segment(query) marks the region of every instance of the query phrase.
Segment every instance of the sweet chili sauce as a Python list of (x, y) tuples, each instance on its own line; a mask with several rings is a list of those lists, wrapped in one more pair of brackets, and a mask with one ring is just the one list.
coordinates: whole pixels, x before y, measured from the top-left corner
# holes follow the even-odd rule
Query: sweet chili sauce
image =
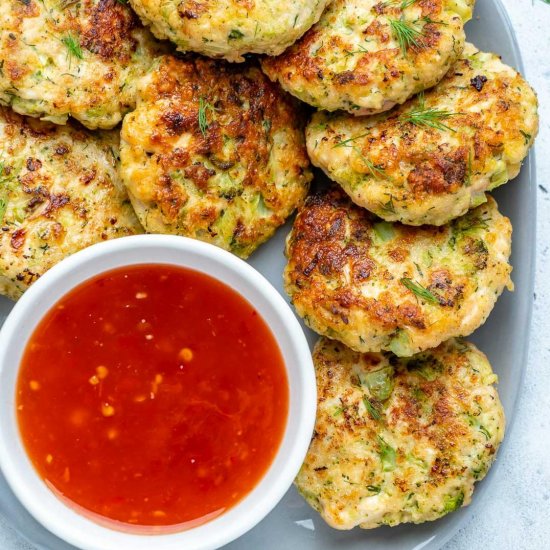
[(142, 265), (113, 270), (89, 280), (62, 298), (42, 319), (28, 343), (21, 365), (17, 389), (18, 422), (26, 450), (39, 475), (60, 496), (84, 509), (111, 520), (141, 526), (163, 526), (206, 521), (234, 506), (257, 484), (271, 464), (282, 439), (288, 413), (288, 385), (282, 357), (271, 331), (250, 303), (223, 283), (196, 271), (165, 265)]

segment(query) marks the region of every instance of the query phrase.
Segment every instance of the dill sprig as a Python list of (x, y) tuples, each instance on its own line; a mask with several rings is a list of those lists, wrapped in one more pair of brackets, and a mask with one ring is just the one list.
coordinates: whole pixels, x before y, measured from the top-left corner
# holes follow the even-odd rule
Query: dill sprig
[(351, 146), (349, 144), (354, 142), (354, 141), (362, 138), (367, 136), (371, 133), (370, 132), (366, 132), (366, 133), (361, 134), (347, 139), (339, 142), (332, 147), (335, 148), (347, 146)]
[(399, 45), (404, 56), (406, 56), (409, 48), (414, 47), (418, 48), (421, 47), (419, 40), (423, 35), (422, 31), (415, 28), (412, 23), (402, 19), (389, 19), (389, 24), (393, 35), (399, 44)]
[(68, 51), (69, 58), (74, 57), (81, 60), (84, 58), (81, 46), (78, 38), (70, 34), (69, 34), (60, 39), (63, 44), (64, 44)]
[(381, 210), (382, 210), (387, 213), (391, 214), (395, 214), (396, 213), (395, 206), (393, 201), (393, 197), (391, 194), (389, 200), (385, 203), (379, 203)]
[(199, 103), (198, 120), (199, 128), (203, 136), (206, 137), (206, 133), (209, 126), (207, 115), (207, 109), (214, 110), (214, 107), (210, 104), (202, 97), (199, 98)]
[(399, 116), (399, 121), (406, 123), (410, 123), (416, 126), (423, 127), (421, 126), (428, 127), (443, 131), (448, 130), (453, 132), (457, 132), (442, 122), (442, 121), (461, 114), (434, 108), (426, 108), (424, 94), (419, 94), (418, 106), (414, 109)]
[(419, 0), (389, 0), (383, 3), (384, 6), (394, 6), (399, 5), (400, 10), (403, 10), (409, 7), (418, 1)]
[(361, 150), (357, 146), (353, 145), (354, 141), (363, 137), (367, 136), (371, 132), (367, 132), (367, 133), (350, 138), (340, 142), (334, 145), (333, 148), (342, 147), (348, 147), (352, 149), (360, 158), (367, 168), (373, 177), (377, 178), (377, 179), (385, 175), (384, 168), (378, 165), (374, 164), (371, 160), (364, 156)]
[(364, 395), (363, 396), (363, 402), (367, 411), (368, 412), (372, 419), (377, 421), (381, 419), (381, 414), (377, 407)]
[(345, 53), (346, 57), (349, 57), (353, 55), (360, 54), (369, 53), (369, 51), (366, 47), (361, 44), (358, 44), (356, 50), (346, 50)]
[(355, 152), (361, 159), (373, 177), (377, 179), (385, 175), (384, 167), (379, 166), (374, 164), (371, 160), (364, 156), (360, 149), (357, 147), (352, 147)]
[(436, 296), (427, 289), (422, 286), (409, 278), (401, 278), (400, 281), (405, 287), (419, 297), (430, 303), (439, 304), (439, 301)]

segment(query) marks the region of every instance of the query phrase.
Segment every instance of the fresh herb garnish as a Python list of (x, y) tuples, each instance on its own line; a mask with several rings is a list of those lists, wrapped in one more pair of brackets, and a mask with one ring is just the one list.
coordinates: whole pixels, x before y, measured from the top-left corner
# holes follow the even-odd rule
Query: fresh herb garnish
[(70, 34), (69, 34), (60, 39), (67, 49), (69, 58), (74, 57), (81, 60), (83, 59), (83, 54), (81, 46), (78, 38)]
[(392, 195), (391, 194), (389, 200), (385, 203), (380, 203), (380, 207), (383, 211), (391, 214), (395, 214), (396, 213)]
[(377, 407), (364, 395), (363, 396), (363, 402), (365, 406), (367, 411), (371, 417), (372, 419), (377, 421), (381, 419), (381, 414)]
[(207, 109), (214, 110), (214, 107), (210, 104), (201, 96), (199, 99), (199, 103), (198, 120), (199, 128), (203, 136), (206, 137), (206, 133), (209, 126), (207, 115)]
[(370, 133), (368, 131), (367, 133), (350, 138), (339, 142), (333, 146), (333, 148), (344, 147), (348, 147), (352, 149), (358, 155), (369, 171), (373, 177), (378, 178), (384, 175), (384, 168), (379, 165), (375, 165), (371, 160), (364, 156), (360, 148), (352, 144), (354, 141), (363, 137), (364, 137)]
[(411, 279), (405, 277), (400, 279), (401, 284), (403, 284), (406, 288), (412, 292), (417, 296), (431, 303), (440, 304), (436, 296), (428, 290), (422, 286)]
[(354, 142), (354, 141), (362, 138), (367, 136), (371, 133), (370, 132), (366, 132), (366, 133), (356, 136), (347, 139), (339, 142), (332, 147), (335, 148), (347, 146), (351, 146), (349, 144)]
[(362, 152), (359, 148), (355, 146), (350, 146), (354, 151), (360, 158), (374, 178), (378, 179), (384, 175), (384, 168), (379, 165), (375, 165), (371, 160), (364, 156)]
[(409, 123), (421, 127), (423, 126), (443, 131), (448, 130), (453, 132), (457, 131), (442, 123), (442, 121), (461, 114), (462, 113), (455, 113), (444, 110), (440, 110), (435, 108), (426, 108), (424, 95), (422, 92), (418, 97), (418, 106), (414, 109), (408, 112), (403, 113), (399, 116), (399, 120), (404, 123)]
[(398, 3), (400, 9), (403, 10), (409, 7), (418, 1), (419, 0), (388, 0), (382, 4), (385, 6), (396, 6)]
[(377, 179), (384, 175), (384, 168), (378, 165), (376, 165), (366, 157), (361, 152), (357, 147), (353, 147), (354, 150), (359, 156), (373, 177)]
[(419, 40), (423, 35), (422, 31), (415, 28), (413, 24), (403, 19), (389, 19), (390, 28), (394, 37), (398, 42), (404, 56), (406, 56), (409, 48), (414, 47), (418, 48), (421, 47)]
[(347, 58), (348, 57), (352, 55), (365, 53), (369, 53), (369, 51), (366, 47), (361, 44), (360, 44), (356, 47), (359, 49), (355, 50), (345, 50), (345, 54)]

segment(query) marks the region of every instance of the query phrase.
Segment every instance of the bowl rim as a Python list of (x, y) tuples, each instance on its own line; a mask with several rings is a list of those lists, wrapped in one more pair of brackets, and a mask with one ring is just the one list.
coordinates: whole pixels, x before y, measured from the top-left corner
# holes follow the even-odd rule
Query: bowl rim
[[(0, 331), (0, 381), (10, 374), (14, 377), (14, 383), (0, 389), (0, 393), (11, 395), (12, 400), (0, 400), (0, 451), (0, 467), (10, 487), (18, 499), (35, 519), (54, 534), (72, 545), (85, 550), (118, 550), (123, 543), (125, 550), (152, 548), (159, 550), (180, 548), (184, 543), (187, 550), (211, 550), (233, 541), (254, 527), (276, 506), (291, 485), (305, 457), (314, 427), (317, 398), (314, 367), (307, 339), (294, 313), (281, 295), (266, 278), (250, 265), (232, 254), (211, 244), (185, 237), (169, 235), (137, 235), (102, 242), (75, 253), (54, 266), (32, 285), (15, 305)], [(21, 361), (7, 365), (7, 355), (16, 353), (20, 358), (29, 339), (18, 337), (19, 329), (26, 324), (29, 337), (42, 318), (58, 300), (84, 281), (116, 268), (140, 264), (161, 264), (178, 266), (201, 271), (232, 288), (258, 309), (270, 308), (260, 314), (270, 329), (283, 355), (289, 387), (289, 409), (283, 438), (271, 465), (254, 488), (237, 504), (219, 516), (199, 526), (175, 533), (143, 534), (114, 530), (78, 513), (73, 506), (68, 506), (49, 489), (38, 496), (34, 490), (38, 481), (46, 489), (46, 484), (33, 467), (24, 448), (19, 430), (15, 439), (2, 428), (9, 423), (16, 426), (15, 387)], [(149, 261), (146, 251), (171, 255), (172, 261)], [(266, 318), (266, 311), (274, 317), (284, 334), (277, 333)], [(211, 272), (196, 265), (197, 259), (221, 268)], [(229, 274), (243, 285), (239, 290), (222, 277)], [(260, 308), (250, 297), (254, 293), (265, 301)], [(140, 261), (127, 261), (135, 253), (144, 253)], [(293, 398), (293, 383), (298, 387), (299, 399)], [(22, 447), (26, 460), (16, 460)], [(101, 260), (115, 262), (113, 266), (105, 267)], [(264, 487), (265, 481), (271, 475), (273, 483)], [(74, 285), (69, 282), (74, 275), (79, 279)], [(291, 452), (282, 458), (283, 447)], [(285, 350), (282, 345), (285, 339), (290, 348)], [(64, 514), (56, 514), (62, 505)], [(288, 443), (289, 433), (295, 433)], [(36, 314), (36, 303), (40, 312)], [(279, 470), (273, 475), (276, 466)]]

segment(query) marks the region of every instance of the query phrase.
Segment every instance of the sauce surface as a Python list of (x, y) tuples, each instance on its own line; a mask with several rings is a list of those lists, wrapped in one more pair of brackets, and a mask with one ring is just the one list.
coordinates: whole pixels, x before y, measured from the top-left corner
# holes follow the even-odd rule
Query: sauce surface
[(163, 265), (140, 265), (108, 272), (82, 284), (60, 300), (45, 316), (30, 339), (22, 361), (17, 388), (18, 421), (26, 450), (38, 473), (55, 492), (91, 512), (127, 524), (150, 526), (184, 524), (194, 525), (211, 519), (233, 506), (254, 488), (270, 465), (282, 440), (288, 414), (288, 384), (282, 357), (272, 333), (252, 305), (227, 286), (203, 274), (190, 270)]

